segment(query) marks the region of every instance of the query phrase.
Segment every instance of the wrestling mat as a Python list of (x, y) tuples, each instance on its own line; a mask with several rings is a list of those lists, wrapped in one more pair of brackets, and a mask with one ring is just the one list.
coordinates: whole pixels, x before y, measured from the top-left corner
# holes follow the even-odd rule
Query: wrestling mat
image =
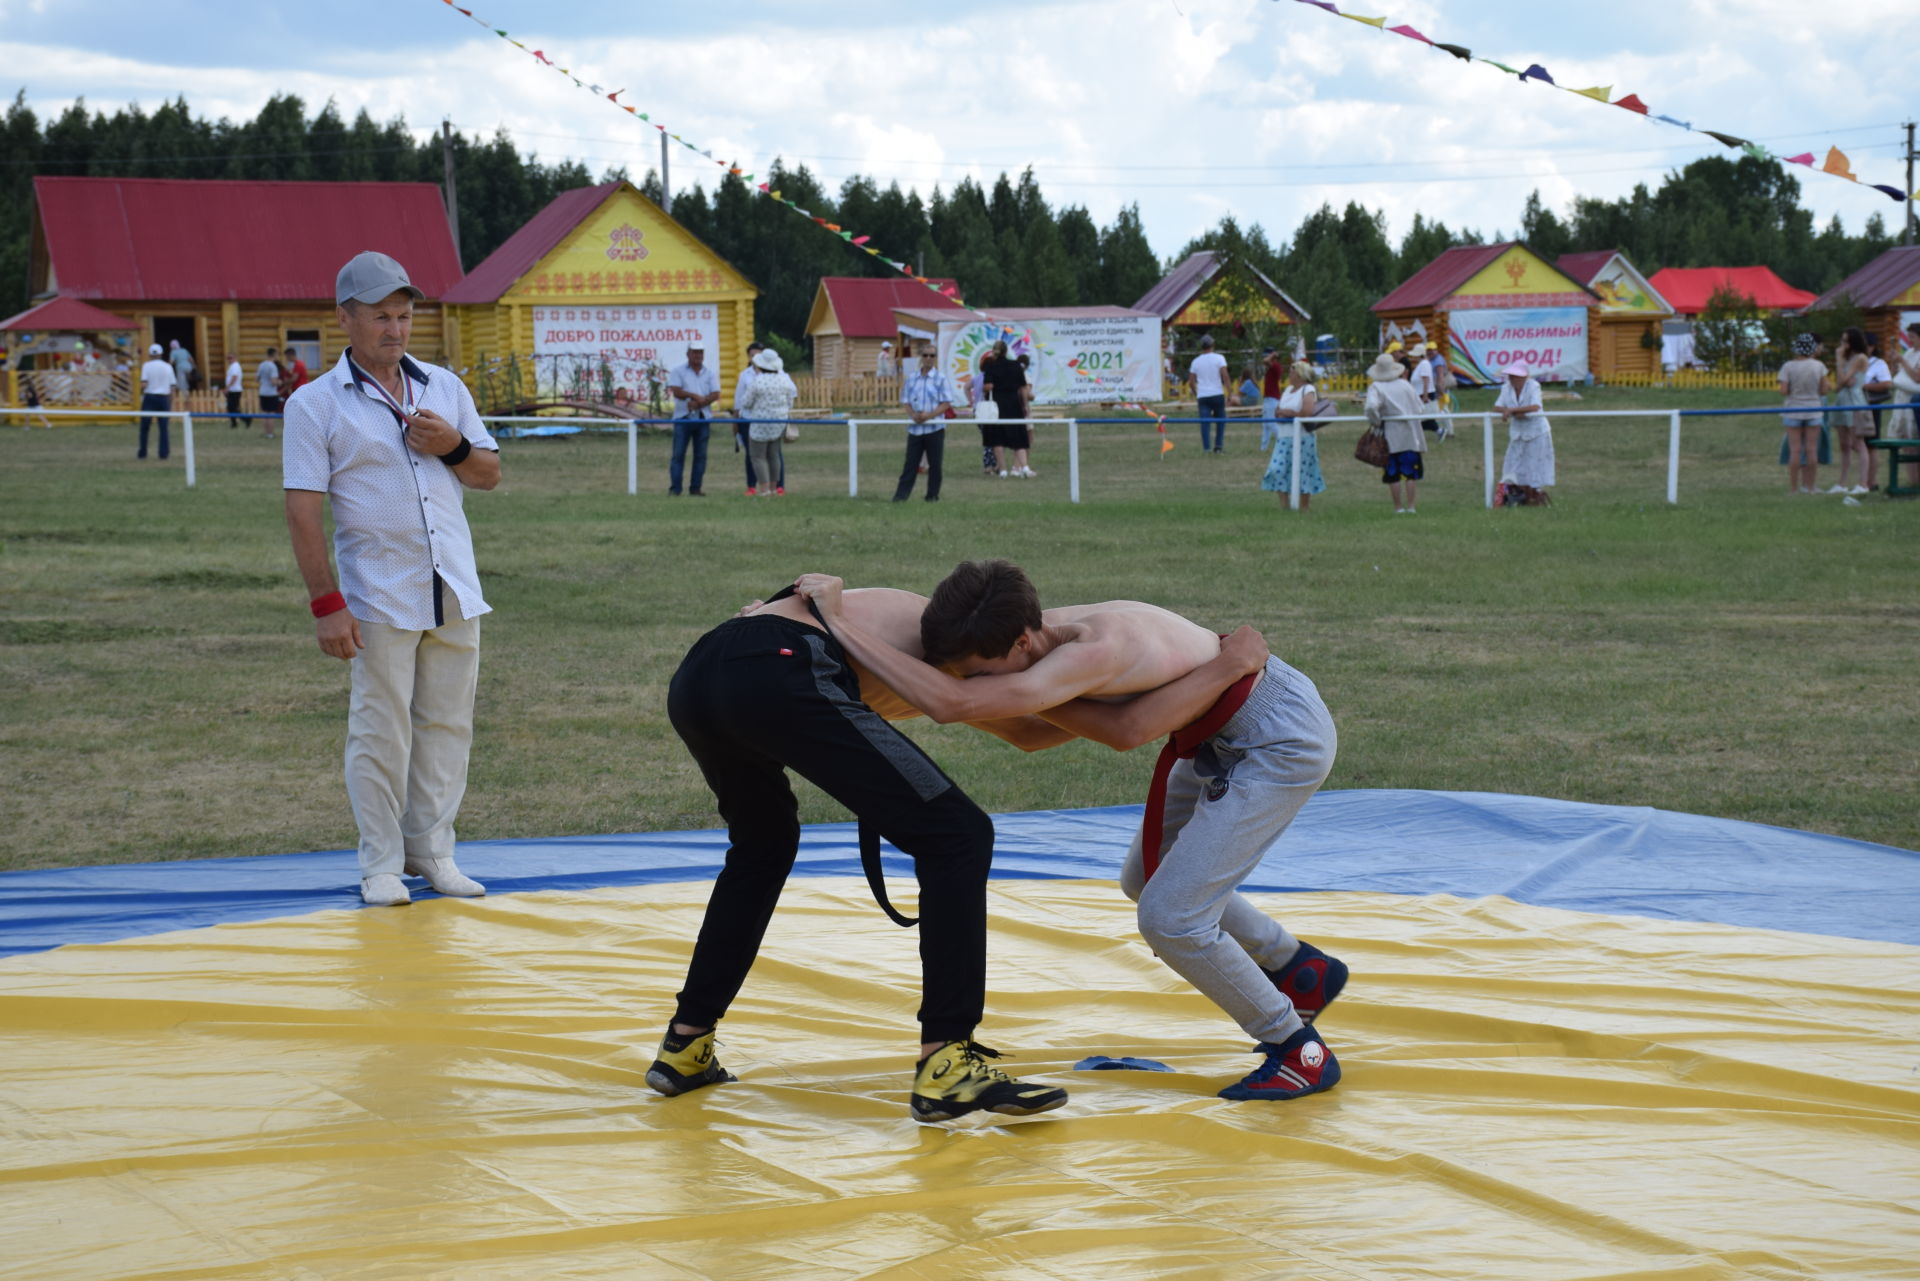
[[(1485, 794), (1349, 791), (1316, 796), (1249, 886), (1261, 905), (1353, 967), (1347, 992), (1318, 1023), (1346, 1072), (1335, 1091), (1290, 1103), (1226, 1103), (1213, 1094), (1256, 1064), (1244, 1035), (1142, 946), (1113, 880), (1139, 807), (1001, 816), (991, 901), (990, 990), (981, 1040), (1011, 1055), (1010, 1071), (1069, 1088), (1069, 1104), (1042, 1117), (916, 1125), (907, 1115), (918, 981), (917, 940), (872, 906), (848, 825), (812, 827), (757, 968), (721, 1032), (720, 1059), (740, 1081), (668, 1100), (642, 1082), (678, 986), (725, 835), (700, 832), (462, 844), (462, 866), (490, 886), (489, 898), (360, 909), (350, 852), (0, 875), (0, 1275), (43, 1281), (402, 1279), (921, 1279), (1237, 1278), (1683, 1281), (1920, 1276), (1920, 853), (1690, 815)], [(1073, 1070), (1103, 1054), (1159, 1061), (1171, 1072)], [(894, 898), (911, 911), (909, 865), (888, 851)]]

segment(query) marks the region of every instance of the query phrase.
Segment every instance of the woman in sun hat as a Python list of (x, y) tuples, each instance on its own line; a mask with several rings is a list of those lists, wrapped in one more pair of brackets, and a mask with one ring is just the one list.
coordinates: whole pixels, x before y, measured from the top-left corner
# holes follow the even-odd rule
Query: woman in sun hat
[(1383, 470), (1383, 480), (1388, 486), (1397, 514), (1413, 514), (1416, 508), (1417, 484), (1424, 474), (1422, 455), (1426, 448), (1420, 422), (1425, 412), (1416, 392), (1406, 380), (1404, 368), (1395, 355), (1384, 351), (1365, 372), (1371, 383), (1365, 401), (1365, 413), (1371, 425), (1384, 431), (1390, 457)]
[(1505, 381), (1493, 408), (1509, 423), (1509, 445), (1503, 461), (1502, 482), (1508, 490), (1508, 505), (1546, 505), (1549, 500), (1545, 491), (1555, 484), (1555, 460), (1550, 425), (1543, 411), (1543, 393), (1526, 362), (1515, 362), (1504, 369)]
[(752, 357), (756, 375), (746, 392), (745, 405), (735, 409), (739, 416), (750, 420), (748, 450), (757, 475), (767, 481), (758, 488), (761, 496), (784, 495), (783, 441), (798, 389), (784, 370), (780, 354), (767, 346)]

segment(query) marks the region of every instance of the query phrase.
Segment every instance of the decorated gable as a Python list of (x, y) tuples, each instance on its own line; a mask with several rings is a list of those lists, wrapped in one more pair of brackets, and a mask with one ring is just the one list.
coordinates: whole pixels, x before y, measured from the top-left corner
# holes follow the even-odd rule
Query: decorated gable
[(662, 212), (655, 203), (624, 184), (516, 282), (506, 296), (511, 301), (585, 301), (658, 297), (664, 301), (679, 296), (751, 296), (754, 288), (729, 265)]
[(1581, 286), (1523, 246), (1515, 244), (1474, 275), (1440, 305), (1446, 310), (1487, 307), (1533, 306), (1588, 306), (1594, 300)]
[(1595, 274), (1588, 287), (1599, 299), (1598, 310), (1609, 315), (1672, 315), (1672, 310), (1658, 292), (1622, 256), (1616, 255)]

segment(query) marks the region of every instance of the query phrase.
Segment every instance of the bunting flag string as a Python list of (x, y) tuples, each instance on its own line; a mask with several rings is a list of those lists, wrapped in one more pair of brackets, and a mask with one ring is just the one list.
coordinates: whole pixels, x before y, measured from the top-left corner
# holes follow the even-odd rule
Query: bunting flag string
[(650, 124), (665, 137), (713, 163), (727, 174), (739, 177), (751, 187), (845, 241), (849, 242), (930, 291), (961, 305), (966, 306), (953, 285), (943, 285), (913, 272), (907, 263), (890, 258), (869, 244), (870, 235), (854, 236), (849, 232), (802, 208), (765, 182), (755, 182), (755, 175), (729, 162), (716, 159), (711, 149), (703, 149), (651, 118), (650, 114), (618, 100), (626, 88), (607, 93), (601, 85), (588, 83), (557, 63), (542, 50), (530, 49), (503, 29), (494, 26), (452, 0), (442, 0), (446, 7), (467, 18), (478, 26), (528, 54), (536, 61), (570, 80), (578, 87), (606, 100), (638, 121)]
[(1578, 88), (1559, 85), (1544, 66), (1534, 63), (1521, 70), (1488, 57), (1475, 57), (1470, 49), (1463, 46), (1438, 42), (1407, 24), (1388, 26), (1386, 17), (1369, 17), (1341, 10), (1332, 0), (1295, 0), (1299, 3), (1441, 50), (1463, 61), (1478, 61), (1525, 82), (1532, 80), (1691, 132), (1703, 134), (1757, 159), (1777, 159), (1880, 191), (1896, 201), (1920, 200), (1920, 190), (1909, 194), (1895, 186), (1866, 182), (1854, 173), (1850, 159), (1836, 147), (1830, 147), (1825, 160), (1817, 163), (1813, 153), (1790, 157), (1778, 157), (1759, 144), (1730, 134), (1700, 128), (1670, 115), (1654, 115), (1647, 104), (1632, 92), (1611, 102), (1613, 85)]

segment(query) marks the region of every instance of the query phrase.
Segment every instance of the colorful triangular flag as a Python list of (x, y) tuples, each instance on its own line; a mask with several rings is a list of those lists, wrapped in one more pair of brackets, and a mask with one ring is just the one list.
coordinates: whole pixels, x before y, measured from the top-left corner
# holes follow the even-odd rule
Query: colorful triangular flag
[(1530, 78), (1539, 79), (1551, 85), (1555, 84), (1554, 80), (1544, 67), (1539, 64), (1531, 64), (1524, 72), (1518, 73), (1523, 81)]
[(1650, 114), (1647, 107), (1635, 94), (1628, 94), (1612, 104), (1618, 107), (1644, 115)]
[(1609, 103), (1613, 86), (1597, 86), (1584, 89), (1568, 89), (1573, 93), (1590, 98), (1603, 103)]
[(1859, 181), (1851, 170), (1849, 158), (1836, 147), (1831, 147), (1822, 166), (1823, 171), (1855, 181)]

